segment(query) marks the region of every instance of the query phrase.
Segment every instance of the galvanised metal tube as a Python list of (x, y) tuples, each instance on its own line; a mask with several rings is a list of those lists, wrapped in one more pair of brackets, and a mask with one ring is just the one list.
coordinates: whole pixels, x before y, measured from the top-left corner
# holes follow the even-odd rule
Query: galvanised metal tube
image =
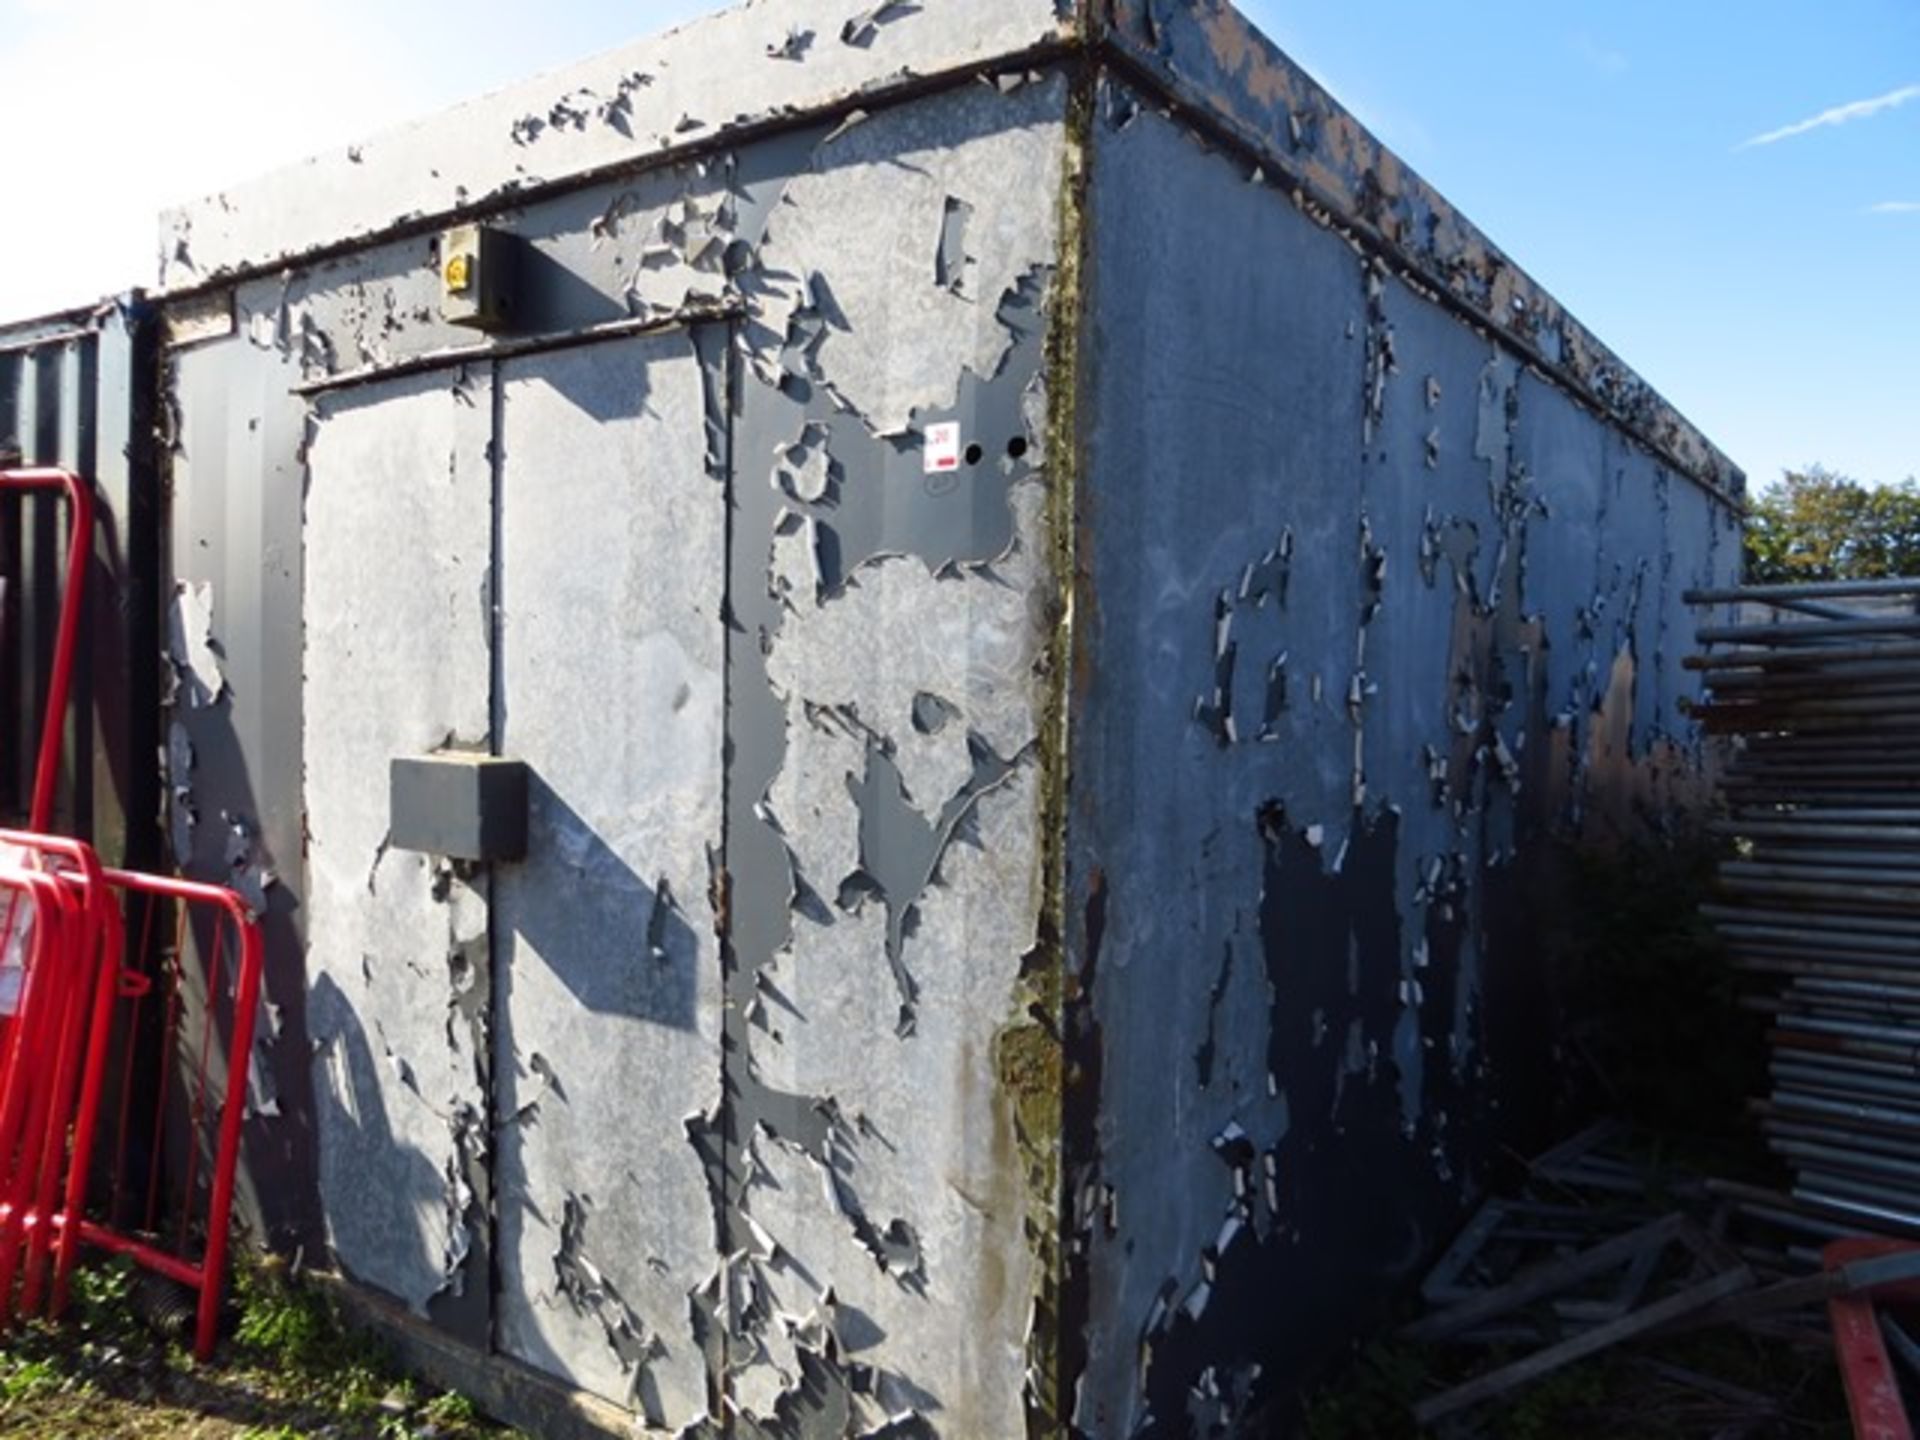
[(1911, 716), (1910, 692), (1866, 693), (1841, 699), (1797, 690), (1792, 692), (1764, 691), (1752, 697), (1688, 707), (1695, 719), (1722, 717), (1751, 718), (1755, 716), (1798, 718), (1896, 715)]
[(1820, 1098), (1830, 1103), (1863, 1106), (1893, 1106), (1910, 1112), (1920, 1100), (1913, 1092), (1895, 1087), (1879, 1087), (1872, 1076), (1838, 1072), (1812, 1080), (1775, 1073), (1773, 1095), (1781, 1104), (1798, 1103), (1808, 1097)]
[(1800, 623), (1716, 626), (1698, 630), (1696, 637), (1700, 644), (1746, 644), (1760, 642), (1788, 645), (1812, 645), (1834, 638), (1876, 635), (1920, 635), (1920, 617), (1871, 617), (1844, 621), (1819, 621)]
[[(1835, 1228), (1836, 1235), (1857, 1234), (1861, 1207), (1835, 1198), (1799, 1193), (1784, 1194), (1737, 1182), (1709, 1180), (1708, 1191), (1717, 1197), (1729, 1200), (1742, 1208), (1755, 1207), (1794, 1217), (1811, 1233), (1813, 1224)], [(1901, 1234), (1920, 1235), (1920, 1216), (1899, 1216), (1890, 1212), (1882, 1212)]]
[[(1808, 787), (1796, 789), (1791, 799), (1795, 813), (1813, 813), (1817, 809), (1845, 807), (1848, 814), (1868, 813), (1876, 808), (1904, 816), (1912, 814), (1907, 795), (1891, 796), (1879, 791), (1863, 791), (1823, 790)], [(1777, 788), (1767, 787), (1756, 799), (1746, 802), (1749, 806), (1757, 804), (1775, 806), (1777, 814), (1782, 804), (1782, 799)], [(1729, 796), (1760, 787), (1747, 786), (1736, 777), (1730, 777), (1722, 786)]]
[(1783, 1049), (1844, 1055), (1866, 1059), (1888, 1061), (1911, 1066), (1920, 1065), (1920, 1045), (1906, 1045), (1864, 1040), (1859, 1038), (1781, 1027), (1770, 1031), (1769, 1042)]
[(1743, 780), (1790, 780), (1796, 788), (1800, 780), (1830, 780), (1847, 776), (1885, 776), (1920, 784), (1909, 765), (1880, 755), (1887, 747), (1883, 741), (1875, 755), (1833, 758), (1819, 751), (1757, 751), (1747, 758)]
[[(1914, 956), (1911, 937), (1836, 930), (1828, 931), (1769, 925), (1727, 925), (1722, 937), (1736, 956), (1814, 958), (1855, 965), (1870, 964), (1895, 971), (1909, 965), (1920, 968), (1920, 956)], [(1821, 918), (1817, 913), (1808, 912), (1810, 918)]]
[(1781, 1027), (1788, 1030), (1835, 1036), (1889, 1046), (1913, 1046), (1920, 1050), (1920, 1029), (1909, 1029), (1895, 1025), (1876, 1024), (1817, 1015), (1799, 1014), (1782, 1014)]
[(1854, 1000), (1871, 1004), (1890, 1004), (1902, 1008), (1920, 1008), (1920, 988), (1909, 981), (1893, 985), (1826, 976), (1806, 976), (1796, 982), (1801, 990), (1822, 996), (1831, 996), (1839, 1000)]
[(1712, 707), (1697, 707), (1691, 712), (1694, 719), (1714, 721), (1725, 733), (1783, 733), (1790, 728), (1800, 735), (1825, 737), (1870, 734), (1877, 737), (1891, 734), (1908, 735), (1920, 730), (1920, 720), (1907, 715), (1775, 716), (1758, 706), (1719, 707), (1723, 713), (1715, 717)]
[(1918, 688), (1912, 666), (1876, 654), (1849, 662), (1807, 667), (1798, 672), (1758, 669), (1715, 671), (1711, 684), (1716, 692), (1764, 690), (1780, 693), (1793, 693), (1814, 687), (1838, 677), (1846, 677), (1853, 686), (1873, 687), (1881, 685), (1911, 691)]
[(1705, 918), (1751, 925), (1782, 926), (1797, 929), (1855, 933), (1913, 939), (1920, 943), (1920, 921), (1907, 921), (1897, 917), (1857, 916), (1841, 913), (1809, 913), (1799, 910), (1749, 909), (1710, 903), (1700, 908)]
[(1832, 881), (1789, 881), (1757, 877), (1723, 876), (1720, 882), (1722, 888), (1732, 892), (1841, 902), (1908, 913), (1920, 913), (1920, 889), (1901, 887), (1885, 887), (1860, 884), (1851, 885)]
[(1812, 1218), (1787, 1208), (1760, 1204), (1750, 1201), (1735, 1202), (1733, 1208), (1741, 1214), (1781, 1229), (1795, 1231), (1825, 1239), (1844, 1238), (1858, 1233), (1858, 1227)]
[(1874, 1129), (1877, 1133), (1906, 1135), (1920, 1142), (1920, 1114), (1910, 1109), (1814, 1096), (1788, 1098), (1781, 1093), (1771, 1099), (1756, 1099), (1748, 1102), (1750, 1111), (1762, 1118), (1784, 1123), (1825, 1124)]
[(1811, 1119), (1789, 1120), (1772, 1117), (1762, 1119), (1762, 1128), (1769, 1137), (1785, 1143), (1831, 1146), (1844, 1150), (1920, 1163), (1920, 1133), (1892, 1133), (1848, 1122), (1845, 1118), (1815, 1117)]
[(1920, 596), (1920, 577), (1892, 577), (1854, 580), (1775, 584), (1726, 588), (1693, 589), (1685, 592), (1684, 602), (1694, 606), (1757, 603), (1779, 600), (1829, 600), (1833, 599)]
[(1809, 976), (1911, 986), (1920, 983), (1920, 965), (1911, 971), (1890, 970), (1877, 967), (1768, 955), (1748, 955), (1736, 954), (1733, 958), (1734, 967), (1746, 972), (1787, 977)]
[(1920, 1215), (1920, 1181), (1894, 1171), (1852, 1162), (1860, 1158), (1848, 1152), (1826, 1160), (1806, 1155), (1785, 1158), (1800, 1168), (1798, 1191), (1861, 1205), (1884, 1208), (1900, 1213)]
[(1880, 1203), (1899, 1198), (1920, 1209), (1920, 1163), (1858, 1149), (1776, 1138), (1769, 1141), (1770, 1150), (1801, 1165), (1803, 1182), (1812, 1187), (1849, 1193), (1867, 1201)]
[[(1762, 1013), (1777, 1014), (1783, 1026), (1818, 1029), (1826, 1033), (1856, 1033), (1828, 1030), (1829, 1025), (1879, 1026), (1895, 1030), (1920, 1026), (1920, 1010), (1884, 1002), (1859, 1002), (1837, 997), (1797, 995), (1786, 999), (1758, 996), (1745, 997), (1740, 1003), (1745, 1008)], [(1863, 1035), (1864, 1038), (1896, 1043), (1907, 1035)], [(1822, 1022), (1818, 1025), (1799, 1025), (1802, 1020)], [(1911, 1037), (1920, 1042), (1920, 1029)]]
[(1891, 1073), (1903, 1067), (1883, 1057), (1789, 1051), (1778, 1056), (1769, 1069), (1777, 1084), (1874, 1096), (1906, 1106), (1920, 1099), (1919, 1080), (1908, 1078), (1906, 1073)]
[(1835, 847), (1829, 842), (1812, 842), (1798, 847), (1773, 840), (1765, 845), (1752, 846), (1746, 864), (1791, 866), (1800, 868), (1813, 867), (1856, 868), (1877, 871), (1913, 871), (1920, 867), (1920, 852), (1863, 845)]
[(1794, 1198), (1808, 1206), (1838, 1217), (1850, 1217), (1857, 1223), (1863, 1219), (1877, 1226), (1889, 1226), (1906, 1235), (1920, 1234), (1920, 1206), (1902, 1209), (1849, 1198), (1824, 1191), (1814, 1186), (1795, 1186)]
[(1747, 1102), (1750, 1112), (1759, 1115), (1782, 1115), (1807, 1121), (1814, 1117), (1862, 1117), (1858, 1123), (1871, 1123), (1920, 1137), (1920, 1110), (1916, 1109), (1911, 1091), (1884, 1093), (1871, 1088), (1871, 1075), (1866, 1086), (1848, 1083), (1861, 1078), (1846, 1075), (1806, 1078), (1773, 1072), (1774, 1091), (1770, 1096), (1752, 1098)]
[(1795, 671), (1835, 664), (1859, 662), (1903, 660), (1920, 658), (1920, 642), (1901, 641), (1881, 644), (1868, 643), (1852, 646), (1832, 646), (1817, 651), (1783, 650), (1771, 647), (1726, 651), (1716, 655), (1689, 656), (1682, 662), (1685, 669), (1706, 673), (1754, 669)]

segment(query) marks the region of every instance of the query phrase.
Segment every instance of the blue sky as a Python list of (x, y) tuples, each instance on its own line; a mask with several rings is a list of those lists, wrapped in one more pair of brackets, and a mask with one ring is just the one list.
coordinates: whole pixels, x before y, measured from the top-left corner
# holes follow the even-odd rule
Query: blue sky
[[(1244, 7), (1264, 28), (1759, 480), (1813, 461), (1874, 481), (1920, 473), (1920, 48), (1920, 2), (1901, 0), (1752, 0), (1740, 6), (1630, 0), (1479, 0), (1472, 4), (1248, 0)], [(706, 0), (564, 0), (532, 10), (503, 0), (463, 0), (454, 10), (411, 0), (0, 0), (0, 128), (55, 139), (8, 154), (13, 187), (66, 219), (61, 229), (10, 230), (0, 274), (0, 316), (44, 311), (152, 278), (154, 214), (165, 205), (701, 13)], [(1759, 144), (1744, 143), (1835, 111), (1829, 122)]]

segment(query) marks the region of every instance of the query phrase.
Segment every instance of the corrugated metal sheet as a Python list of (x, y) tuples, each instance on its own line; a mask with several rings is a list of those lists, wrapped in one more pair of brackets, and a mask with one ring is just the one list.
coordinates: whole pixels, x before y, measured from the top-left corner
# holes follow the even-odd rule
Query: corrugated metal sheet
[[(92, 566), (85, 585), (86, 617), (75, 676), (54, 829), (93, 838), (109, 863), (151, 864), (155, 856), (158, 654), (156, 608), (158, 513), (153, 479), (149, 327), (143, 305), (131, 297), (88, 310), (61, 313), (0, 329), (0, 455), (7, 463), (66, 467), (94, 481), (98, 504)], [(56, 501), (12, 495), (0, 505), (0, 816), (16, 824), (27, 810), (65, 573), (66, 516)]]

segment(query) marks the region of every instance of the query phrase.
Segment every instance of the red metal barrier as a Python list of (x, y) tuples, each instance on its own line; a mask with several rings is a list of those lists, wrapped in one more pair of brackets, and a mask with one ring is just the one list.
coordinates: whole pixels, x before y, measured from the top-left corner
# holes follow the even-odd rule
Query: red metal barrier
[[(27, 833), (0, 831), (0, 842), (32, 857), (31, 863), (0, 861), (0, 886), (32, 898), (34, 927), (27, 983), (0, 1067), (0, 1323), (11, 1316), (15, 1277), (19, 1277), (19, 1309), (31, 1315), (42, 1307), (51, 1259), (51, 1312), (57, 1317), (67, 1301), (70, 1277), (82, 1243), (105, 1249), (197, 1291), (195, 1354), (205, 1360), (214, 1348), (224, 1287), (232, 1203), (263, 960), (260, 930), (238, 895), (220, 886), (103, 868), (83, 843)], [(133, 896), (191, 907), (211, 908), (216, 929), (205, 979), (205, 1012), (186, 1146), (186, 1176), (176, 1198), (178, 1228), (171, 1245), (150, 1232), (156, 1206), (157, 1162), (152, 1172), (144, 1224), (133, 1230), (87, 1215), (86, 1202), (120, 1001), (139, 1007), (153, 988), (150, 977), (124, 968), (124, 905)], [(218, 1008), (226, 986), (221, 929), (230, 930), (236, 950), (223, 1091), (216, 1105), (210, 1100)], [(217, 1114), (202, 1247), (193, 1246), (202, 1117)], [(167, 1082), (179, 1057), (173, 1043), (162, 1047), (155, 1125), (164, 1119)], [(176, 946), (169, 990), (169, 1039), (178, 1013), (179, 966)], [(134, 1046), (119, 1047), (124, 1096), (132, 1096)], [(125, 1123), (113, 1155), (116, 1177), (125, 1164)]]
[[(109, 869), (105, 874), (107, 884), (121, 891), (212, 908), (233, 932), (238, 950), (225, 1071), (212, 1164), (204, 1250), (198, 1261), (82, 1219), (76, 1239), (122, 1255), (199, 1291), (195, 1351), (201, 1360), (210, 1356), (216, 1337), (226, 1267), (232, 1202), (263, 969), (263, 944), (258, 924), (239, 896), (225, 887)], [(205, 1114), (213, 1049), (211, 1027), (222, 980), (221, 949), (216, 935), (206, 981), (208, 1031), (202, 1042), (193, 1114)], [(108, 1051), (104, 1044), (91, 1052), (76, 1141), (76, 1153), (86, 1154), (95, 1129)], [(186, 1248), (187, 1213), (194, 1195), (198, 1135), (188, 1137), (189, 1170), (182, 1197), (181, 1252)], [(74, 1261), (73, 1234), (64, 1235), (55, 1293), (55, 1314), (65, 1302), (66, 1283)], [(78, 1167), (69, 1182), (66, 1214), (79, 1215), (86, 1177)], [(163, 1052), (163, 1067), (171, 1068), (172, 1056)]]
[[(19, 1310), (33, 1315), (46, 1305), (56, 1317), (64, 1307), (79, 1246), (91, 1243), (198, 1291), (195, 1352), (205, 1360), (215, 1343), (225, 1277), (232, 1201), (261, 981), (262, 947), (259, 928), (238, 895), (219, 886), (103, 868), (88, 844), (44, 833), (51, 826), (92, 541), (93, 497), (89, 483), (62, 468), (0, 469), (0, 492), (64, 494), (71, 514), (68, 559), (26, 831), (0, 831), (0, 888), (7, 910), (0, 927), (0, 962), (20, 950), (20, 987), (10, 1015), (0, 1013), (0, 1328)], [(205, 979), (205, 1011), (186, 1141), (186, 1175), (175, 1205), (178, 1228), (171, 1247), (153, 1233), (159, 1207), (160, 1143), (178, 1050), (183, 944), (176, 938), (165, 983), (168, 1005), (153, 1115), (156, 1147), (139, 1227), (120, 1224), (118, 1202), (126, 1162), (140, 1007), (153, 987), (153, 977), (125, 965), (125, 905), (139, 896), (149, 919), (162, 901), (179, 906), (183, 936), (189, 906), (213, 910), (214, 932)], [(213, 1112), (209, 1094), (223, 981), (221, 930), (231, 929), (236, 947), (223, 1093), (218, 1102), (203, 1244), (192, 1254), (203, 1120)], [(121, 1062), (120, 1131), (112, 1148), (114, 1192), (105, 1220), (88, 1217), (87, 1201), (108, 1071), (116, 1052)], [(116, 1049), (116, 1022), (122, 1001), (133, 1008)], [(15, 946), (16, 928), (24, 915), (32, 934)], [(143, 932), (138, 964), (154, 954)]]
[(62, 1019), (66, 1013), (69, 978), (64, 972), (74, 952), (68, 938), (75, 921), (74, 895), (57, 877), (36, 871), (9, 868), (0, 874), (0, 886), (10, 892), (8, 915), (10, 932), (23, 899), (31, 908), (31, 931), (21, 991), (12, 1024), (7, 1027), (4, 1062), (4, 1094), (0, 1096), (0, 1325), (11, 1321), (14, 1287), (39, 1178), (52, 1104), (52, 1084)]
[[(86, 572), (92, 544), (93, 496), (91, 486), (77, 475), (64, 469), (39, 467), (0, 470), (0, 494), (48, 492), (66, 497), (70, 513), (67, 578), (64, 586), (38, 747), (27, 827), (32, 832), (47, 832), (52, 822), (64, 736), (65, 722), (84, 601)], [(0, 1016), (0, 1046), (11, 1046), (17, 1017)], [(0, 953), (6, 948), (17, 911), (10, 906), (4, 927), (0, 927)], [(0, 1304), (0, 1318), (4, 1318), (5, 1306)]]

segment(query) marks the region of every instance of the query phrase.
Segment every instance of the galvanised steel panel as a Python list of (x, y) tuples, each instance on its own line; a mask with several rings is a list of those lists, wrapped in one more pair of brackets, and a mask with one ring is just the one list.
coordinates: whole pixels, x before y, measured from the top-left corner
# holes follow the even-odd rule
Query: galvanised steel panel
[(492, 407), (488, 372), (431, 371), (319, 400), (308, 445), (304, 572), (305, 775), (308, 1026), (322, 1210), (330, 1249), (349, 1276), (400, 1300), (423, 1317), (443, 1295), (475, 1342), (484, 1342), (491, 1277), (486, 1252), (473, 1256), (474, 1222), (485, 1213), (485, 1188), (473, 1175), (490, 1153), (488, 1077), (488, 873), (466, 874), (438, 857), (400, 850), (389, 844), (388, 773), (392, 757), (492, 746)]
[[(494, 992), (498, 1345), (504, 1352), (678, 1430), (706, 1413), (707, 1355), (689, 1327), (689, 1297), (713, 1270), (713, 1203), (701, 1157), (687, 1141), (684, 1119), (721, 1103), (721, 977), (713, 879), (722, 847), (724, 618), (727, 474), (710, 470), (703, 358), (685, 330), (531, 355), (499, 366), (499, 749), (529, 766), (531, 793), (527, 861), (498, 869), (492, 913), (498, 966)], [(709, 364), (726, 343), (723, 328), (708, 330)]]

